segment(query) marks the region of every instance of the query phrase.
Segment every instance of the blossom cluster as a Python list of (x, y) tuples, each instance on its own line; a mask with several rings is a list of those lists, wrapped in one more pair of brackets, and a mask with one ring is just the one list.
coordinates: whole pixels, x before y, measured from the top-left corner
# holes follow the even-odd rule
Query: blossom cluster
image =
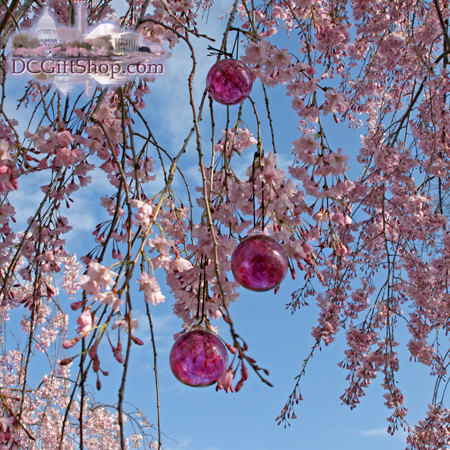
[[(233, 358), (216, 385), (218, 391), (239, 392), (252, 370), (264, 381), (268, 373), (250, 356), (249, 347), (233, 325), (233, 303), (239, 300), (240, 285), (232, 277), (230, 261), (237, 244), (254, 231), (263, 231), (280, 243), (288, 259), (289, 274), (297, 285), (288, 307), (294, 312), (315, 300), (318, 320), (311, 328), (314, 345), (276, 422), (285, 424), (296, 417), (304, 368), (318, 347), (332, 345), (340, 331), (346, 335), (346, 347), (340, 367), (347, 372), (348, 383), (340, 400), (353, 409), (376, 378), (381, 378), (390, 434), (402, 425), (408, 432), (408, 449), (443, 448), (450, 445), (449, 412), (437, 399), (444, 394), (448, 363), (450, 239), (447, 222), (450, 175), (448, 50), (450, 43), (447, 27), (450, 11), (445, 1), (390, 2), (303, 0), (260, 5), (239, 1), (226, 14), (223, 46), (212, 51), (227, 57), (226, 39), (237, 31), (236, 42), (245, 50), (241, 60), (249, 67), (257, 93), (262, 84), (264, 99), (252, 94), (242, 107), (229, 108), (219, 137), (215, 129), (219, 105), (212, 103), (210, 119), (206, 120), (207, 91), (198, 104), (193, 82), (200, 59), (192, 43), (202, 37), (200, 11), (209, 12), (213, 3), (208, 0), (131, 1), (122, 25), (139, 31), (148, 44), (169, 47), (156, 56), (169, 57), (171, 49), (184, 40), (194, 62), (187, 82), (193, 127), (176, 151), (164, 132), (153, 125), (145, 110), (153, 78), (133, 80), (120, 87), (96, 89), (88, 100), (63, 98), (44, 80), (28, 83), (18, 106), (37, 105), (25, 132), (0, 108), (0, 307), (2, 331), (8, 330), (11, 310), (25, 310), (19, 329), (28, 338), (15, 350), (2, 340), (0, 357), (3, 415), (0, 419), (0, 446), (56, 448), (92, 447), (124, 450), (127, 445), (160, 448), (162, 443), (147, 435), (149, 424), (143, 416), (135, 419), (141, 430), (124, 439), (124, 385), (134, 347), (145, 343), (135, 335), (143, 329), (135, 312), (144, 307), (149, 317), (149, 332), (155, 346), (151, 317), (152, 308), (169, 299), (161, 283), (167, 284), (175, 315), (181, 320), (177, 336), (199, 321), (209, 329), (230, 328), (231, 340), (226, 346)], [(423, 421), (412, 427), (406, 420), (406, 400), (397, 382), (400, 344), (408, 349), (411, 359), (425, 366), (436, 381), (435, 394)], [(88, 195), (97, 195), (91, 181), (100, 172), (107, 180), (97, 201), (107, 217), (91, 230), (95, 246), (79, 259), (71, 252), (65, 236), (77, 225), (68, 211), (84, 189)], [(84, 384), (94, 375), (99, 390), (108, 372), (103, 354), (105, 342), (124, 374), (116, 411), (96, 403)], [(279, 150), (277, 122), (271, 109), (272, 92), (285, 94), (291, 111), (275, 111), (277, 115), (291, 113), (298, 124), (289, 149)], [(11, 11), (3, 4), (0, 34), (7, 36), (9, 27), (33, 28), (39, 18), (35, 5), (11, 3)], [(25, 225), (13, 200), (25, 176), (38, 180), (42, 197)], [(69, 26), (75, 11), (60, 0), (44, 1), (60, 23)], [(49, 367), (35, 391), (28, 389), (33, 357), (47, 360)], [(336, 126), (362, 130), (360, 148), (332, 134)], [(91, 1), (90, 20), (94, 22), (113, 18), (111, 5)], [(198, 156), (201, 181), (192, 192), (192, 163)], [(398, 320), (404, 320), (409, 334), (405, 340), (395, 327)], [(2, 62), (1, 87), (5, 95), (7, 62)], [(76, 327), (68, 328), (68, 308), (75, 312)], [(274, 36), (282, 29), (295, 39), (295, 43)], [(210, 158), (206, 158), (205, 140), (212, 139)], [(78, 377), (70, 373), (76, 358)], [(211, 135), (205, 132), (204, 122), (211, 126)], [(195, 135), (196, 147), (189, 144)]]

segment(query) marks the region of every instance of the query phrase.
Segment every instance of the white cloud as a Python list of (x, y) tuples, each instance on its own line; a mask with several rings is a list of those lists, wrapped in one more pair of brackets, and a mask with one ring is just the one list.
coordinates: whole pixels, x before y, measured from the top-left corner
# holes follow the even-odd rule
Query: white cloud
[(174, 328), (172, 324), (178, 321), (176, 316), (173, 314), (166, 314), (164, 315), (152, 315), (154, 329), (156, 334), (157, 333), (168, 333), (169, 331), (170, 330)]
[(177, 442), (171, 443), (170, 444), (165, 446), (165, 449), (168, 450), (186, 450), (190, 444), (194, 442), (192, 438), (185, 438), (187, 439), (183, 439)]
[[(174, 341), (173, 337), (174, 333), (181, 330), (181, 326), (176, 323), (180, 321), (174, 314), (155, 314), (155, 310), (158, 307), (151, 307), (151, 315), (158, 355), (168, 354), (173, 346)], [(150, 355), (152, 353), (151, 335), (149, 329), (148, 318), (144, 308), (140, 310), (134, 310), (133, 317), (138, 319), (140, 325), (134, 334), (143, 341), (146, 350)], [(142, 303), (143, 301), (143, 293), (142, 295)]]
[(373, 429), (361, 431), (359, 433), (364, 436), (372, 436), (376, 437), (385, 436), (389, 436), (389, 434), (387, 432), (386, 428), (382, 428), (378, 429)]
[[(387, 432), (387, 428), (376, 428), (372, 429), (359, 431), (359, 434), (364, 436), (373, 437), (391, 437), (391, 435)], [(397, 435), (399, 435), (403, 440), (406, 433), (405, 431), (400, 429), (395, 433), (395, 437)]]

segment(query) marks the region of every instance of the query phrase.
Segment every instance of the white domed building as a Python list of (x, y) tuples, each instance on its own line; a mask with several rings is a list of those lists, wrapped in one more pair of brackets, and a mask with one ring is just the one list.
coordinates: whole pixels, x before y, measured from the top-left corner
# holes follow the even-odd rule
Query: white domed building
[(36, 28), (36, 32), (40, 41), (41, 46), (48, 47), (54, 47), (61, 43), (58, 37), (56, 25), (54, 19), (50, 15), (47, 7), (44, 11), (44, 13), (39, 20)]
[(138, 51), (138, 35), (132, 32), (122, 32), (115, 24), (105, 23), (99, 25), (90, 33), (85, 36), (85, 42), (90, 43), (94, 46), (103, 40), (105, 42), (109, 42), (116, 53), (124, 53)]

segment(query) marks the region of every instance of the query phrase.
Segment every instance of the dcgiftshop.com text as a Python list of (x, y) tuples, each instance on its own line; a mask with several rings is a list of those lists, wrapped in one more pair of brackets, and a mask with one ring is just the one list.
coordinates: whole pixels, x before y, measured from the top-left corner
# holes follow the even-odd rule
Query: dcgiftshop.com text
[(109, 75), (110, 79), (114, 79), (116, 75), (129, 75), (164, 74), (164, 65), (146, 62), (130, 63), (106, 62), (104, 61), (100, 62), (87, 59), (56, 60), (51, 58), (42, 60), (32, 59), (22, 59), (14, 58), (12, 61), (12, 74), (19, 74), (28, 73), (35, 75), (43, 73), (48, 74), (90, 74)]

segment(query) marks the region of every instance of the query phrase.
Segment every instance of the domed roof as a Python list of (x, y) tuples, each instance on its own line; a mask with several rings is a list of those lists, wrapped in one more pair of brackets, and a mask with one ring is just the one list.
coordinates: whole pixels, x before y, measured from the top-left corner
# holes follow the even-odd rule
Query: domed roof
[(37, 32), (46, 30), (52, 30), (56, 32), (56, 27), (54, 19), (50, 16), (48, 9), (49, 8), (46, 8), (43, 15), (40, 19), (37, 25), (36, 30)]
[(120, 33), (120, 30), (116, 25), (108, 23), (104, 23), (97, 26), (89, 35), (89, 37), (101, 36), (110, 35), (114, 35)]

